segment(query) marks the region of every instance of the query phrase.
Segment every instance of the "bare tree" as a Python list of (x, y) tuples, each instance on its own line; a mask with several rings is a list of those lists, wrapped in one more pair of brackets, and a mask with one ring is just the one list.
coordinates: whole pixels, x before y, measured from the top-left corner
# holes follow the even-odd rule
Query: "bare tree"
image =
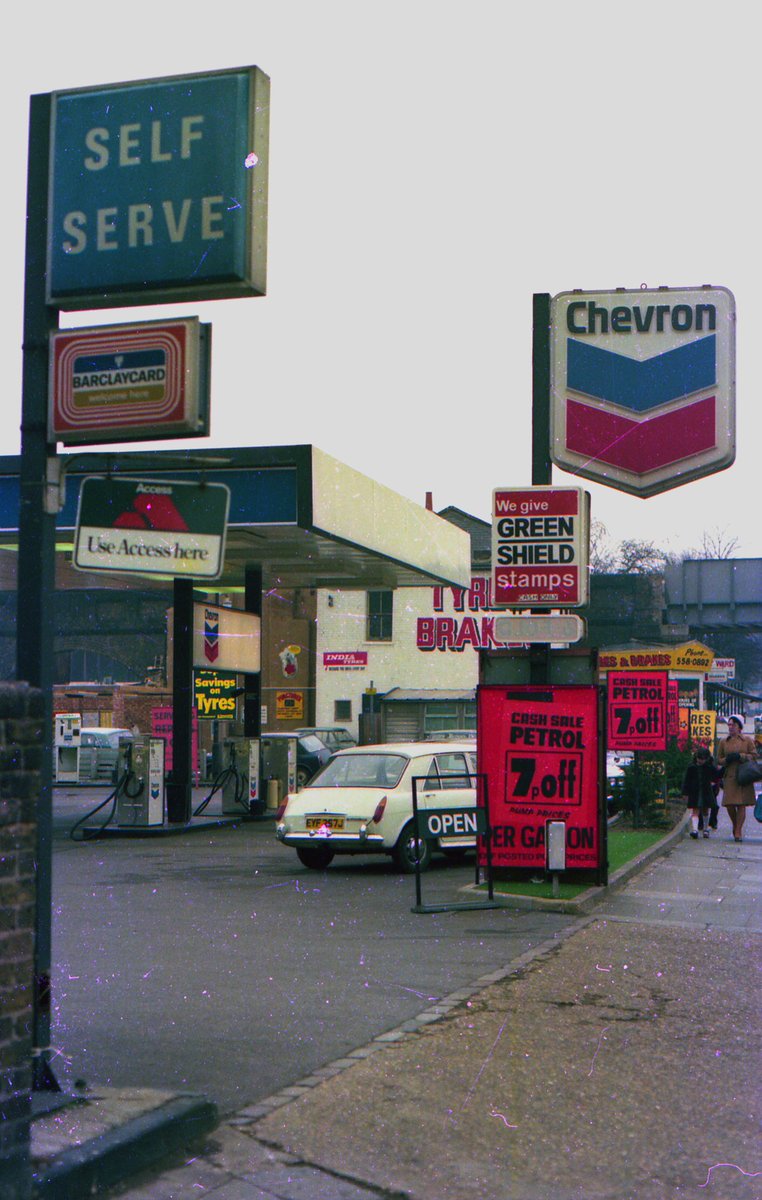
[(590, 525), (590, 567), (592, 572), (596, 574), (608, 574), (615, 573), (617, 569), (617, 551), (610, 546), (608, 530), (604, 523), (597, 519), (592, 519)]
[(637, 574), (655, 574), (663, 572), (667, 564), (673, 561), (674, 556), (660, 549), (651, 541), (636, 539), (625, 539), (619, 545), (619, 555), (618, 568), (622, 573)]
[(736, 536), (728, 533), (726, 527), (722, 528), (716, 526), (712, 531), (704, 531), (697, 549), (687, 552), (683, 557), (687, 559), (726, 559), (732, 557), (738, 548), (739, 540)]

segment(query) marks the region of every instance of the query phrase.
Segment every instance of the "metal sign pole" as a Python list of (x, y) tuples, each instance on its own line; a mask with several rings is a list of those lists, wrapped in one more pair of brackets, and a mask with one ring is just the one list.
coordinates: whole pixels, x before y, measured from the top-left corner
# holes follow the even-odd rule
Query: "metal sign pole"
[[(413, 777), (412, 782), (412, 802), (414, 834), (417, 847), (420, 840), (419, 821), (419, 815), (417, 797), (417, 793), (418, 777)], [(416, 908), (420, 910), (422, 906), (421, 889), (420, 857), (416, 850), (415, 867), (416, 899)]]
[(50, 95), (31, 96), (28, 159), (24, 305), (19, 534), (16, 631), (17, 635), (16, 676), (42, 691), (42, 729), (39, 795), (36, 808), (37, 840), (33, 1010), (33, 1087), (37, 1090), (60, 1090), (50, 1068), (52, 855), (52, 675), (55, 575), (55, 527), (57, 504), (46, 506), (48, 461), (55, 458), (55, 446), (47, 443), (48, 391), (48, 336), (57, 326), (58, 312), (45, 303), (49, 150), (50, 140)]

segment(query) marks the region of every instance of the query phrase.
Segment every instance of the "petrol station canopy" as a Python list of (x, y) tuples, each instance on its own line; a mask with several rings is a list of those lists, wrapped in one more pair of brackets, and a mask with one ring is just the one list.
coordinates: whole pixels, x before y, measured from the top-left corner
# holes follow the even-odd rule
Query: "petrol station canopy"
[[(82, 586), (83, 574), (73, 581), (68, 567), (82, 481), (89, 476), (225, 483), (231, 492), (224, 565), (221, 576), (206, 586), (219, 593), (242, 587), (246, 568), (261, 567), (264, 586), (359, 589), (436, 585), (468, 586), (470, 579), (470, 543), (469, 534), (311, 445), (278, 447), (136, 452), (99, 452), (62, 455), (63, 499), (57, 522), (58, 586)], [(0, 539), (6, 552), (17, 549), (20, 494), (20, 457), (0, 457)], [(140, 576), (140, 586), (166, 586), (166, 578)], [(96, 573), (102, 586), (105, 572)]]

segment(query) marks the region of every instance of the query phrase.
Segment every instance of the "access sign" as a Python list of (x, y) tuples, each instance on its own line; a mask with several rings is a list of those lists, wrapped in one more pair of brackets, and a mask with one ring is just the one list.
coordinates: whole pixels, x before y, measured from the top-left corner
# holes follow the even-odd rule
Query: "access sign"
[(510, 607), (577, 607), (587, 603), (588, 591), (589, 515), (589, 494), (577, 488), (557, 488), (538, 486), (520, 489), (498, 488), (493, 491), (492, 556), (492, 604)]
[(607, 678), (608, 700), (608, 730), (607, 745), (609, 749), (659, 751), (666, 749), (667, 740), (668, 690), (668, 672), (609, 671)]
[(224, 484), (175, 482), (114, 478), (87, 477), (81, 487), (73, 559), (73, 565), (86, 571), (108, 571), (215, 579), (222, 573), (230, 491)]
[(104, 86), (52, 94), (47, 302), (56, 308), (77, 309), (163, 302), (189, 297), (202, 299), (265, 294), (269, 107), (269, 80), (257, 67)]
[(730, 466), (735, 456), (735, 302), (731, 292), (721, 286), (681, 289), (619, 289), (601, 293), (565, 292), (553, 298), (551, 306), (551, 459), (562, 469), (640, 496), (653, 495)]

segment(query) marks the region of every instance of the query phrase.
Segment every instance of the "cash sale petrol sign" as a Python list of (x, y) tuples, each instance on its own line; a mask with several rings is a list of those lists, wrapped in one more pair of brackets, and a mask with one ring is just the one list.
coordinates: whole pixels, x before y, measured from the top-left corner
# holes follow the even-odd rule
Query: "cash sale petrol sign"
[(650, 496), (728, 467), (735, 458), (735, 302), (732, 293), (722, 286), (679, 289), (669, 288), (560, 293), (551, 302), (551, 459), (563, 469), (636, 495)]
[(509, 607), (573, 607), (585, 605), (588, 595), (589, 514), (589, 495), (580, 489), (537, 486), (520, 489), (500, 488), (493, 491), (492, 529), (492, 595), (494, 604)]
[(599, 811), (598, 756), (599, 712), (598, 688), (591, 686), (531, 686), (481, 685), (477, 693), (477, 747), (479, 771), (487, 775), (489, 819), (492, 842), (492, 861), (495, 866), (541, 868), (545, 866), (545, 827), (548, 820), (565, 822), (567, 868), (589, 869), (597, 867), (602, 849)]
[(666, 750), (669, 700), (669, 678), (667, 672), (651, 671), (609, 671), (607, 677), (607, 717), (608, 729), (607, 744), (609, 749), (658, 751)]

